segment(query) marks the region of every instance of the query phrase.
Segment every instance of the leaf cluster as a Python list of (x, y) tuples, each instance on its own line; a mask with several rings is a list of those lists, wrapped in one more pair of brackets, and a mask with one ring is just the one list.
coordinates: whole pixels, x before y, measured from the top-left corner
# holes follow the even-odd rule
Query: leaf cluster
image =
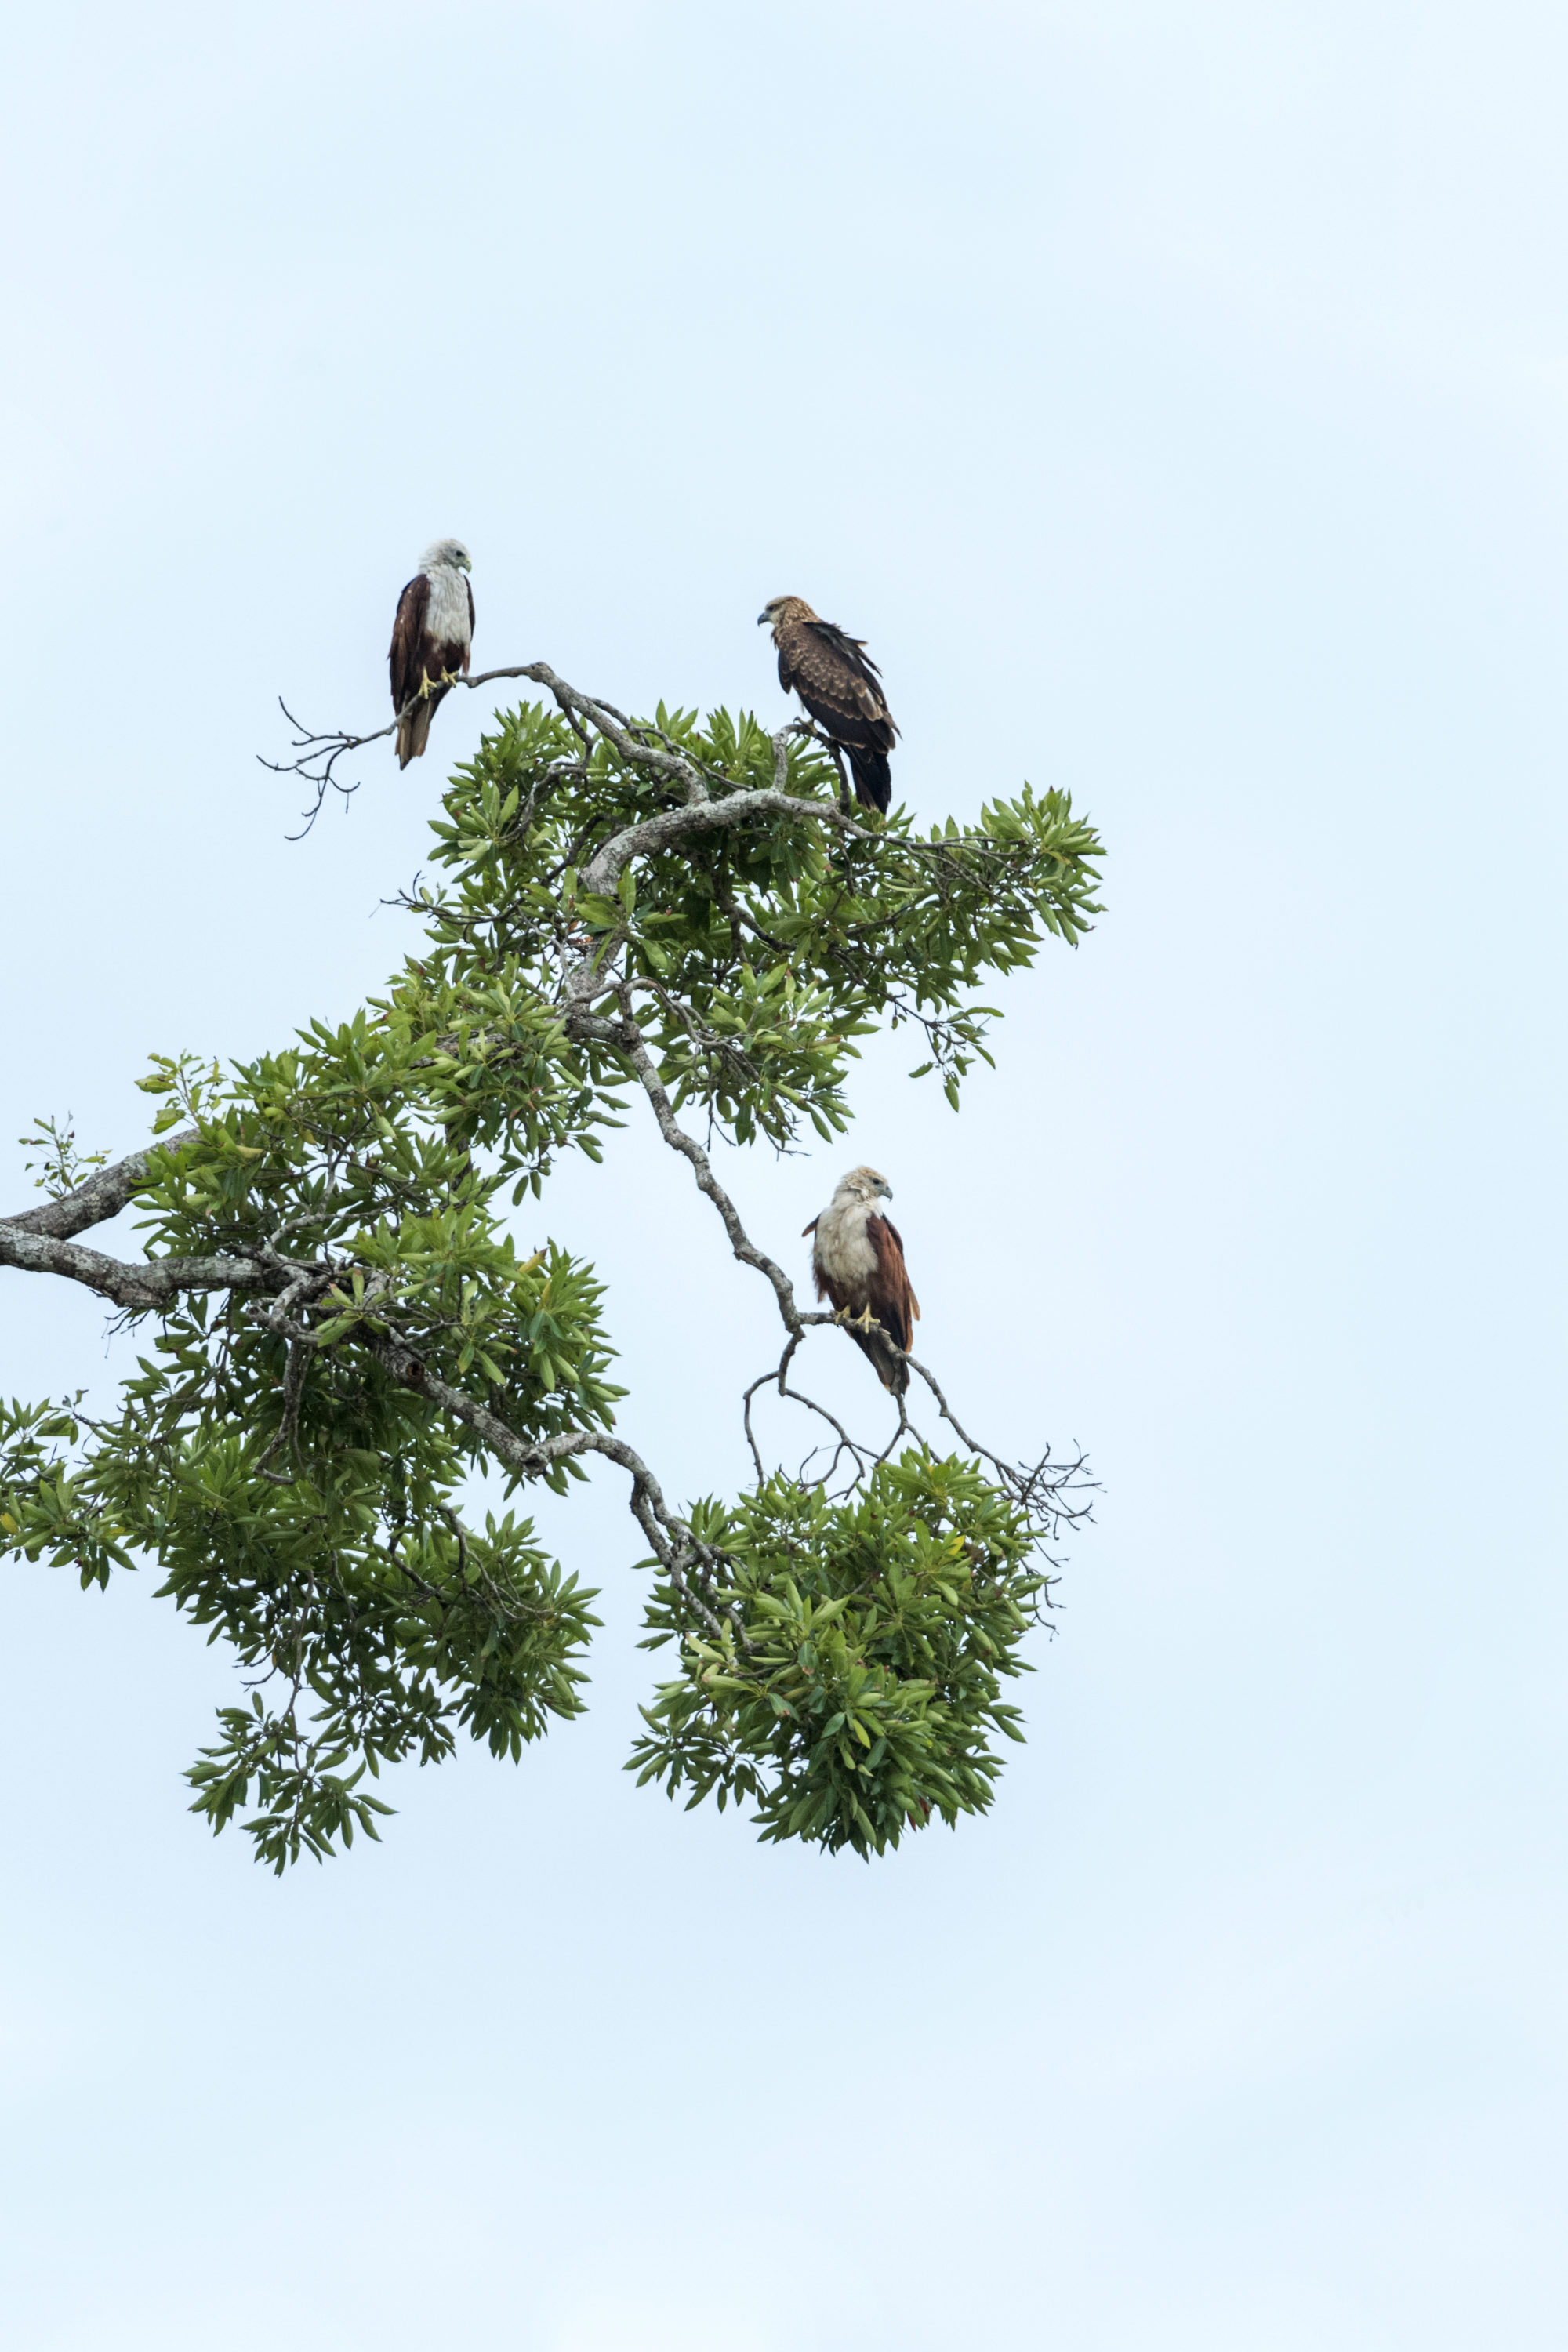
[[(192, 1772), (198, 1810), (219, 1830), (254, 1798), (257, 1850), (274, 1865), (373, 1830), (379, 1801), (358, 1788), (384, 1760), (448, 1754), (457, 1727), (514, 1757), (554, 1717), (575, 1715), (592, 1597), (534, 1546), (531, 1522), (488, 1517), (482, 1536), (462, 1528), (456, 1508), (464, 1484), (488, 1459), (479, 1438), (391, 1378), (362, 1339), (395, 1332), (437, 1376), (462, 1385), (524, 1438), (609, 1423), (616, 1396), (592, 1272), (549, 1242), (524, 1258), (490, 1202), (500, 1180), (450, 1137), (445, 1113), (468, 1083), (461, 1056), (432, 1055), (430, 1038), (370, 1010), (333, 1032), (318, 1024), (285, 1053), (240, 1066), (221, 1085), (163, 1058), (142, 1086), (198, 1117), (195, 1139), (153, 1154), (140, 1203), (153, 1257), (311, 1269), (295, 1310), (300, 1340), (274, 1327), (277, 1293), (188, 1290), (160, 1316), (113, 1422), (88, 1421), (79, 1409), (17, 1408), (1, 1429), (5, 1548), (76, 1570), (85, 1585), (148, 1558), (163, 1570), (162, 1592), (258, 1675), (273, 1703), (224, 1711), (221, 1738)], [(566, 1123), (539, 1091), (511, 1122), (552, 1148)], [(581, 1469), (568, 1459), (541, 1472), (559, 1492)]]
[[(995, 1016), (973, 996), (986, 977), (1027, 966), (1047, 936), (1076, 943), (1095, 911), (1097, 840), (1059, 792), (992, 802), (967, 829), (854, 812), (819, 741), (768, 737), (753, 718), (665, 710), (637, 723), (525, 705), (504, 715), (451, 782), (434, 829), (436, 881), (403, 894), (424, 936), (383, 994), (339, 1023), (313, 1022), (282, 1050), (232, 1067), (159, 1055), (145, 1081), (162, 1137), (136, 1203), (149, 1262), (184, 1270), (170, 1304), (130, 1315), (143, 1346), (113, 1418), (89, 1419), (78, 1400), (0, 1414), (0, 1549), (74, 1570), (85, 1585), (148, 1560), (179, 1610), (232, 1649), (252, 1686), (192, 1771), (196, 1810), (217, 1830), (239, 1816), (272, 1866), (375, 1832), (381, 1763), (445, 1756), (461, 1729), (509, 1755), (578, 1708), (592, 1599), (510, 1515), (465, 1527), (458, 1504), (506, 1432), (505, 1500), (526, 1476), (563, 1491), (582, 1468), (565, 1444), (610, 1427), (617, 1398), (597, 1280), (547, 1237), (521, 1249), (508, 1218), (568, 1150), (596, 1159), (651, 1059), (658, 1087), (741, 1144), (838, 1134), (860, 1039), (910, 1024), (952, 1103)], [(634, 1760), (646, 1778), (754, 1803), (764, 1835), (881, 1853), (911, 1823), (984, 1809), (996, 1769), (994, 1736), (1018, 1736), (1000, 1690), (1046, 1593), (1028, 1512), (974, 1467), (916, 1449), (846, 1501), (782, 1475), (667, 1526), (650, 1624), (680, 1652)], [(56, 1192), (89, 1167), (62, 1129), (41, 1127)], [(633, 1503), (649, 1528), (647, 1478)]]
[[(433, 956), (457, 987), (494, 971), (523, 972), (547, 992), (577, 945), (595, 940), (605, 977), (618, 979), (677, 1108), (692, 1101), (732, 1141), (790, 1147), (806, 1124), (828, 1139), (848, 1123), (845, 1087), (858, 1040), (884, 1025), (916, 1027), (924, 1055), (915, 1076), (937, 1073), (952, 1105), (996, 1013), (971, 998), (984, 975), (1026, 968), (1047, 936), (1076, 945), (1096, 911), (1098, 838), (1060, 791), (989, 803), (968, 830), (949, 820), (922, 835), (902, 811), (838, 825), (837, 774), (818, 742), (795, 738), (780, 750), (752, 716), (716, 712), (706, 722), (661, 708), (646, 738), (679, 750), (715, 799), (774, 792), (816, 810), (770, 806), (742, 821), (655, 847), (622, 870), (614, 895), (588, 890), (583, 877), (617, 834), (682, 800), (601, 735), (586, 752), (564, 719), (533, 706), (510, 714), (454, 781), (435, 859), (451, 879), (417, 898), (430, 924)], [(621, 1075), (603, 1051), (591, 1056), (596, 1076)]]
[(693, 1515), (694, 1532), (725, 1561), (721, 1635), (696, 1622), (687, 1598), (667, 1575), (655, 1580), (647, 1647), (678, 1644), (681, 1674), (658, 1688), (628, 1769), (689, 1798), (754, 1802), (764, 1842), (793, 1838), (867, 1856), (897, 1846), (907, 1829), (987, 1809), (999, 1767), (993, 1737), (1021, 1739), (1018, 1709), (1002, 1698), (1003, 1681), (1029, 1670), (1018, 1647), (1048, 1602), (1049, 1577), (1032, 1562), (1046, 1530), (968, 1462), (915, 1447), (876, 1469), (861, 1494), (835, 1504), (816, 1487), (776, 1475), (731, 1507), (710, 1501)]

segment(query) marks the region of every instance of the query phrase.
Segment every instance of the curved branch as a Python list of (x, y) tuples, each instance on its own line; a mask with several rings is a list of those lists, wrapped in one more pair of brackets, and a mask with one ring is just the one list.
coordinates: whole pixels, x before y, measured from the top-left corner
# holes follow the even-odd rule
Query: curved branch
[(843, 816), (832, 803), (768, 786), (734, 791), (723, 798), (667, 810), (627, 827), (603, 845), (582, 874), (583, 886), (596, 896), (610, 896), (626, 865), (634, 857), (651, 855), (679, 841), (741, 824), (758, 815), (781, 814), (828, 823), (852, 836), (869, 841), (876, 838), (868, 829)]
[(0, 1222), (0, 1265), (26, 1272), (58, 1275), (79, 1283), (131, 1312), (142, 1312), (168, 1305), (182, 1293), (195, 1290), (262, 1290), (283, 1286), (276, 1274), (252, 1261), (213, 1257), (149, 1259), (134, 1264), (120, 1261), (66, 1239), (27, 1229), (15, 1220)]
[(971, 1452), (990, 1464), (1004, 1482), (1026, 1507), (1043, 1493), (1049, 1496), (1053, 1517), (1070, 1522), (1087, 1516), (1089, 1505), (1077, 1507), (1062, 1505), (1057, 1498), (1067, 1483), (1078, 1483), (1076, 1474), (1082, 1466), (1082, 1455), (1075, 1464), (1060, 1465), (1050, 1479), (1045, 1475), (1050, 1465), (1049, 1452), (1032, 1466), (1008, 1464), (973, 1439), (955, 1417), (935, 1376), (912, 1355), (904, 1355), (904, 1361), (923, 1380), (937, 1402), (940, 1413)]
[(707, 1152), (679, 1125), (674, 1109), (630, 1010), (629, 991), (619, 989), (624, 1014), (617, 1027), (617, 1041), (648, 1099), (665, 1142), (690, 1162), (699, 1189), (713, 1202), (726, 1229), (735, 1258), (762, 1273), (773, 1287), (782, 1319), (790, 1332), (798, 1333), (804, 1319), (795, 1298), (794, 1286), (782, 1268), (749, 1240), (733, 1202), (715, 1176)]
[[(633, 732), (633, 724), (609, 707), (573, 688), (543, 662), (503, 667), (451, 680), (453, 686), (474, 689), (500, 681), (524, 679), (545, 686), (570, 719), (579, 713), (610, 740), (626, 759), (672, 776), (691, 799), (706, 798), (707, 789), (692, 764), (676, 751), (647, 743)], [(342, 730), (318, 733), (306, 728), (279, 696), (279, 707), (297, 731), (292, 747), (300, 756), (289, 761), (273, 761), (258, 753), (258, 762), (277, 774), (298, 774), (316, 788), (316, 801), (306, 815), (303, 832), (308, 834), (331, 787), (348, 799), (359, 786), (339, 782), (334, 772), (337, 761), (346, 754), (393, 736), (401, 721), (421, 698), (416, 694), (384, 727), (357, 735)]]
[(632, 1447), (608, 1432), (577, 1429), (536, 1441), (522, 1438), (486, 1406), (438, 1378), (412, 1349), (395, 1338), (362, 1326), (355, 1337), (395, 1381), (471, 1429), (494, 1456), (522, 1477), (538, 1477), (556, 1462), (596, 1452), (625, 1468), (632, 1476), (631, 1509), (674, 1586), (720, 1637), (725, 1628), (702, 1594), (690, 1591), (683, 1572), (689, 1559), (706, 1570), (714, 1557), (698, 1541), (689, 1523), (669, 1509), (657, 1476)]
[[(804, 805), (860, 837), (874, 838), (844, 807), (786, 793), (787, 759), (783, 747), (789, 733), (816, 734), (807, 722), (795, 721), (775, 733), (775, 787), (770, 792), (728, 793), (710, 804), (711, 785), (700, 764), (678, 749), (664, 730), (628, 719), (608, 704), (573, 687), (543, 661), (502, 667), (452, 680), (453, 687), (475, 689), (498, 682), (523, 679), (544, 687), (581, 735), (584, 719), (612, 743), (624, 759), (666, 778), (682, 795), (686, 810), (666, 813), (678, 815), (711, 805), (723, 810), (737, 803), (747, 803), (735, 814), (715, 818), (721, 825), (780, 806), (797, 813)], [(258, 753), (258, 763), (276, 774), (297, 774), (317, 790), (314, 804), (307, 811), (300, 838), (310, 830), (330, 787), (349, 798), (359, 785), (341, 783), (333, 773), (337, 761), (348, 753), (393, 736), (401, 719), (420, 699), (416, 695), (384, 726), (360, 735), (342, 730), (317, 733), (305, 728), (279, 696), (279, 707), (297, 731), (292, 747), (300, 756), (289, 761), (273, 761)], [(626, 856), (640, 854), (634, 846), (614, 866), (610, 887)], [(683, 831), (709, 829), (700, 825), (675, 829), (667, 838), (679, 838)], [(628, 837), (624, 834), (604, 847), (611, 850)], [(729, 780), (715, 772), (712, 781), (724, 785)]]
[(198, 1139), (199, 1129), (193, 1126), (162, 1138), (150, 1146), (100, 1170), (73, 1190), (44, 1204), (3, 1220), (0, 1223), (26, 1232), (66, 1239), (117, 1214), (147, 1182), (153, 1158), (160, 1152), (174, 1152)]

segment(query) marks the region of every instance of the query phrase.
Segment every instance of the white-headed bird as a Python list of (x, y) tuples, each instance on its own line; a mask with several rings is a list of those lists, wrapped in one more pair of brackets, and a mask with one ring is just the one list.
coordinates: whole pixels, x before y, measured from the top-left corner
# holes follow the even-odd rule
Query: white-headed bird
[(909, 1387), (909, 1366), (889, 1343), (907, 1355), (912, 1346), (912, 1327), (921, 1311), (908, 1276), (901, 1239), (895, 1226), (878, 1211), (877, 1202), (891, 1197), (891, 1189), (878, 1171), (863, 1166), (851, 1171), (839, 1181), (829, 1206), (804, 1230), (814, 1236), (813, 1266), (816, 1297), (827, 1298), (890, 1392), (901, 1396)]
[(426, 549), (416, 575), (405, 585), (398, 602), (389, 655), (389, 674), (394, 708), (398, 716), (395, 746), (401, 768), (425, 751), (434, 709), (457, 678), (468, 673), (474, 622), (470, 554), (460, 541), (444, 538)]

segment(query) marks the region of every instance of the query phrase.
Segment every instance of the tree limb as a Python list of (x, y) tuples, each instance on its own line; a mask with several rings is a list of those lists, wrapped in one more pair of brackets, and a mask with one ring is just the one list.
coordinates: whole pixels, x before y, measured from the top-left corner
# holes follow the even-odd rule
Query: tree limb
[(199, 1130), (192, 1126), (160, 1139), (152, 1145), (99, 1171), (74, 1190), (48, 1202), (0, 1222), (21, 1231), (66, 1239), (120, 1213), (146, 1182), (153, 1159), (156, 1153), (175, 1151), (197, 1139)]
[(682, 1570), (692, 1559), (707, 1567), (706, 1548), (699, 1544), (689, 1523), (669, 1509), (657, 1476), (631, 1446), (607, 1432), (578, 1429), (537, 1441), (521, 1438), (488, 1408), (432, 1373), (424, 1360), (401, 1339), (362, 1327), (354, 1336), (395, 1380), (474, 1431), (495, 1458), (523, 1477), (537, 1477), (556, 1462), (595, 1452), (616, 1463), (633, 1476), (631, 1507), (659, 1561), (717, 1636), (724, 1632), (721, 1621), (701, 1594), (689, 1591)]
[(196, 1290), (262, 1290), (283, 1286), (276, 1274), (253, 1261), (214, 1257), (150, 1259), (130, 1265), (71, 1242), (21, 1227), (18, 1221), (0, 1221), (0, 1265), (30, 1273), (54, 1274), (76, 1281), (127, 1310), (139, 1313), (169, 1305), (183, 1293)]
[(725, 1227), (735, 1258), (761, 1272), (773, 1286), (785, 1328), (795, 1334), (802, 1328), (802, 1316), (795, 1301), (794, 1286), (782, 1268), (749, 1240), (732, 1201), (716, 1179), (707, 1152), (680, 1126), (630, 1009), (629, 992), (622, 990), (623, 1018), (618, 1025), (618, 1042), (647, 1096), (666, 1144), (690, 1162), (699, 1189), (712, 1202)]

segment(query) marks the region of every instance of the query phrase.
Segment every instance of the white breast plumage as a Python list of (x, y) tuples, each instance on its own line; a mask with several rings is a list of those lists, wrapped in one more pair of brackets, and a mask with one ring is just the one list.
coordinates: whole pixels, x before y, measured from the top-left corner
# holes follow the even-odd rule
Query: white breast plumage
[(816, 1260), (830, 1281), (846, 1289), (855, 1289), (868, 1281), (877, 1270), (877, 1252), (867, 1229), (871, 1209), (863, 1200), (836, 1200), (818, 1220), (815, 1245)]
[(463, 573), (443, 563), (431, 570), (427, 576), (430, 585), (425, 618), (425, 631), (437, 644), (468, 646), (471, 636), (468, 589)]

